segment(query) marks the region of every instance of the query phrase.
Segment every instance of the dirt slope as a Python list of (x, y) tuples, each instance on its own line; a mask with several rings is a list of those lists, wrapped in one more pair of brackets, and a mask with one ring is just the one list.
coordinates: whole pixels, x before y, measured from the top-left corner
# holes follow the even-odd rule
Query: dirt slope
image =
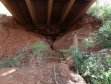
[[(54, 50), (61, 53), (60, 50), (66, 50), (70, 48), (70, 46), (72, 46), (73, 45), (78, 47), (80, 51), (80, 53), (84, 54), (86, 50), (86, 48), (81, 45), (81, 40), (85, 38), (88, 38), (86, 39), (90, 38), (94, 39), (96, 37), (92, 37), (92, 33), (100, 28), (100, 23), (95, 21), (92, 17), (88, 16), (85, 16), (72, 27), (66, 32), (60, 35), (57, 40), (52, 44), (54, 45), (52, 45)], [(92, 49), (90, 48), (87, 50), (89, 51)], [(95, 50), (97, 48), (95, 45)], [(98, 47), (100, 47), (99, 45)]]
[[(5, 55), (9, 55), (16, 52), (18, 48), (22, 49), (26, 46), (29, 41), (30, 43), (30, 48), (37, 42), (42, 41), (47, 45), (49, 45), (45, 37), (39, 34), (35, 34), (35, 33), (29, 31), (25, 28), (16, 23), (16, 22), (13, 18), (13, 17), (2, 15), (0, 18), (0, 52), (3, 56)], [(51, 49), (50, 46), (49, 49)]]
[[(65, 64), (66, 63), (61, 63), (61, 59), (59, 56), (57, 60), (57, 56), (52, 56), (54, 57), (49, 60), (45, 59), (46, 61), (37, 59), (37, 56), (34, 60), (38, 62), (38, 60), (43, 62), (45, 63), (40, 63), (38, 66), (37, 63), (33, 61), (31, 65), (30, 62), (27, 61), (26, 64), (28, 63), (30, 66), (25, 66), (25, 64), (21, 64), (21, 65), (17, 67), (7, 68), (0, 68), (0, 84), (86, 84), (86, 83), (83, 78), (79, 75), (74, 73), (69, 69), (69, 65)], [(24, 45), (25, 47), (27, 43), (30, 42), (29, 51), (33, 47), (34, 43), (41, 41), (45, 43), (47, 45), (49, 45), (48, 51), (52, 54), (49, 54), (49, 58), (51, 57), (53, 52), (52, 53), (49, 51), (53, 51), (48, 43), (47, 39), (43, 36), (38, 34), (33, 33), (29, 31), (25, 28), (16, 23), (16, 21), (11, 17), (7, 17), (9, 16), (2, 15), (0, 18), (0, 52), (2, 56), (7, 56), (7, 54), (10, 58), (14, 58), (9, 56), (14, 56), (15, 58), (17, 54), (11, 55), (10, 54), (16, 53), (18, 48), (23, 49), (24, 49)], [(27, 57), (31, 53), (24, 52), (23, 55), (27, 60), (29, 58)], [(1, 61), (2, 64), (2, 59), (0, 59)], [(22, 61), (25, 60), (24, 58)], [(28, 60), (32, 60), (33, 59), (30, 59)], [(32, 54), (31, 58), (33, 56)]]
[[(76, 74), (71, 72), (68, 67), (65, 67), (68, 65), (61, 63), (63, 64), (55, 63), (51, 63), (47, 64), (43, 66), (38, 66), (38, 68), (19, 68), (15, 67), (11, 68), (4, 68), (0, 69), (0, 84), (86, 84), (83, 78), (80, 76)], [(61, 68), (61, 66), (63, 67), (65, 68)]]

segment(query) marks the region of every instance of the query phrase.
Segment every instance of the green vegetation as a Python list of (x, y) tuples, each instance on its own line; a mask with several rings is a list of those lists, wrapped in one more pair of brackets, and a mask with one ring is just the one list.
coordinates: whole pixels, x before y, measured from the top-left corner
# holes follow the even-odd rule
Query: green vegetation
[(81, 43), (84, 48), (85, 46), (86, 51), (84, 52), (88, 53), (88, 48), (90, 47), (94, 47), (95, 45), (94, 46), (93, 41), (90, 37), (89, 39), (84, 38), (83, 40), (82, 38), (82, 43)]
[(82, 55), (79, 53), (79, 49), (77, 48), (75, 47), (77, 46), (72, 46), (68, 49), (70, 50), (61, 50), (62, 52), (71, 53), (71, 56), (70, 57), (74, 60), (73, 63), (74, 69), (78, 74), (82, 75), (88, 84), (111, 84), (111, 56), (107, 54), (103, 53), (101, 52), (103, 51), (98, 52), (98, 54), (94, 53), (92, 53), (88, 55)]
[(74, 46), (69, 46), (71, 47), (67, 50), (59, 50), (65, 53), (71, 53), (71, 56), (70, 56), (73, 60), (74, 58), (73, 65), (74, 67), (78, 69), (79, 68), (80, 68), (81, 63), (82, 59), (82, 55), (79, 54), (79, 52), (78, 48), (77, 48)]
[(23, 56), (21, 55), (18, 56), (12, 59), (10, 58), (1, 58), (2, 62), (0, 65), (0, 69), (2, 66), (12, 67), (13, 66), (17, 66), (21, 64), (22, 63), (18, 60)]
[(103, 42), (102, 48), (107, 48), (107, 47), (111, 48), (111, 5), (110, 0), (108, 3), (108, 0), (102, 0), (102, 2), (101, 4), (101, 0), (97, 0), (97, 2), (88, 10), (88, 14), (90, 14), (90, 15), (95, 17), (101, 20), (103, 25), (102, 26), (99, 31), (95, 31), (94, 35), (98, 38), (96, 39)]
[[(39, 61), (40, 59), (40, 57), (46, 57), (47, 55), (46, 51), (48, 47), (48, 46), (46, 45), (42, 42), (37, 42), (30, 51), (29, 49), (28, 51), (28, 48), (30, 44), (29, 41), (25, 47), (25, 49), (18, 49), (18, 53), (17, 51), (16, 55), (17, 53), (16, 57), (15, 57), (12, 55), (11, 55), (7, 57), (1, 57), (0, 60), (0, 68), (3, 67), (8, 67), (19, 66), (23, 64), (28, 65), (27, 63), (33, 63), (31, 62), (35, 60), (36, 61), (35, 64), (37, 62), (37, 58)], [(27, 59), (28, 62), (26, 62)], [(12, 58), (13, 56), (14, 58)], [(39, 59), (38, 58), (39, 56)]]
[[(90, 84), (111, 84), (111, 55), (104, 53), (101, 51), (100, 51), (97, 53), (92, 52), (87, 54), (89, 46), (90, 47), (94, 47), (93, 40), (91, 39), (85, 39), (85, 38), (80, 42), (82, 42), (82, 46), (86, 49), (86, 54), (80, 54), (79, 49), (75, 46), (69, 46), (71, 47), (67, 50), (60, 50), (60, 51), (71, 55), (70, 58), (74, 59), (73, 64), (75, 72), (83, 76), (87, 83)], [(102, 43), (101, 47), (102, 49), (107, 48), (111, 48), (111, 6), (106, 1), (108, 0), (103, 0), (104, 5), (102, 4), (101, 6), (100, 1), (101, 0), (97, 0), (97, 1), (88, 11), (88, 12), (91, 16), (96, 17), (96, 18), (101, 20), (102, 22), (102, 26), (99, 30), (94, 32), (94, 37), (95, 35), (96, 39), (95, 41), (101, 41)], [(46, 51), (48, 47), (47, 45), (46, 45), (42, 42), (37, 42), (34, 46), (30, 52), (28, 49), (30, 43), (28, 42), (24, 50), (22, 49), (18, 49), (17, 56), (13, 58), (8, 57), (0, 58), (1, 64), (0, 62), (0, 67), (5, 67), (20, 66), (22, 64), (26, 63), (26, 60), (29, 60), (28, 63), (33, 63), (35, 59), (36, 60), (35, 65), (39, 59), (40, 61), (40, 57), (47, 57), (48, 53)], [(65, 56), (62, 55), (54, 51), (55, 54), (60, 56), (64, 58)], [(1, 24), (0, 26), (1, 28)], [(10, 78), (12, 78), (11, 76)], [(27, 53), (24, 53), (25, 52)]]
[(104, 54), (99, 52), (98, 54), (91, 53), (87, 59), (83, 61), (82, 65), (81, 66), (81, 70), (80, 68), (79, 72), (82, 72), (82, 76), (84, 77), (87, 82), (87, 83), (92, 84), (90, 83), (97, 84), (111, 84), (111, 67), (110, 69), (111, 65), (111, 56), (107, 54)]
[[(83, 76), (87, 83), (90, 84), (111, 84), (111, 55), (104, 53), (101, 51), (97, 52), (99, 53), (90, 52), (92, 53), (87, 53), (89, 47), (94, 47), (95, 45), (93, 43), (92, 39), (85, 39), (85, 38), (80, 42), (82, 42), (82, 46), (86, 49), (86, 54), (83, 54), (85, 55), (79, 53), (79, 49), (75, 46), (71, 46), (68, 50), (61, 50), (61, 51), (66, 53), (70, 53), (71, 55), (70, 57), (74, 60), (73, 64), (75, 72)], [(101, 0), (97, 0), (97, 2), (88, 10), (88, 14), (89, 14), (97, 19), (100, 19), (102, 22), (102, 27), (98, 30), (100, 31), (95, 31), (94, 33), (94, 37), (96, 37), (96, 41), (95, 39), (94, 42), (100, 42), (102, 43), (101, 47), (102, 49), (107, 48), (111, 48), (111, 4), (108, 3), (107, 0), (102, 0), (102, 1), (105, 4), (101, 4), (101, 1)]]

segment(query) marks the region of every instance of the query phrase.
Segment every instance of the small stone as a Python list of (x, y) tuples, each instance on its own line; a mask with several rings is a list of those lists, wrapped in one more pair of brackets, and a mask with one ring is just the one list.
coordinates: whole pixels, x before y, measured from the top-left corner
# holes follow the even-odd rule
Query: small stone
[(68, 65), (64, 63), (60, 63), (58, 66), (58, 71), (59, 75), (63, 78), (67, 78), (66, 79), (70, 76), (70, 70)]
[(68, 60), (67, 58), (66, 64), (69, 65), (70, 70), (73, 66), (73, 62), (74, 60), (70, 58)]

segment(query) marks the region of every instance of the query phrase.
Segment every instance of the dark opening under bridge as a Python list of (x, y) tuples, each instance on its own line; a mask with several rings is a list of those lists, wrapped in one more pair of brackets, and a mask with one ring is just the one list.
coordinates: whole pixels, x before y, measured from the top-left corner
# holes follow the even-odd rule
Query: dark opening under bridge
[(65, 31), (69, 28), (74, 25), (77, 20), (85, 13), (96, 0), (1, 0), (1, 1), (4, 5), (10, 12), (16, 20), (19, 23), (23, 26), (32, 31), (37, 32), (44, 35), (55, 36)]

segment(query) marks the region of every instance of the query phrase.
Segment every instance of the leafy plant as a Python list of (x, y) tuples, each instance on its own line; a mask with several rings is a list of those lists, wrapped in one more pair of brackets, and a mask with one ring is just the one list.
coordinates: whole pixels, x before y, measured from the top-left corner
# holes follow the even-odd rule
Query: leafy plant
[(30, 63), (34, 63), (31, 61), (35, 60), (35, 64), (38, 60), (38, 57), (41, 58), (44, 56), (44, 57), (47, 56), (47, 52), (45, 52), (47, 49), (49, 47), (42, 42), (37, 42), (31, 50), (29, 52), (28, 48), (30, 44), (30, 43), (29, 41), (25, 47), (25, 49), (18, 49), (18, 52), (14, 54), (16, 55), (14, 57), (16, 58), (9, 58), (13, 56), (14, 55), (11, 55), (7, 57), (1, 57), (0, 60), (0, 68), (3, 67), (8, 67), (19, 66), (23, 64), (23, 66), (26, 62), (26, 60), (32, 60), (27, 62), (30, 62), (26, 64), (28, 65)]
[[(79, 70), (78, 71), (78, 72), (82, 72), (82, 76), (84, 77), (88, 84), (111, 84), (111, 56), (107, 54), (101, 53), (103, 52), (98, 52), (98, 54), (92, 53), (89, 55), (88, 56), (86, 59), (86, 60), (83, 61), (83, 63), (81, 63), (81, 66)], [(96, 18), (101, 20), (102, 22), (102, 27), (98, 30), (100, 31), (96, 31), (94, 34), (96, 38), (97, 36), (96, 41), (101, 41), (102, 43), (101, 47), (104, 48), (111, 48), (111, 5), (107, 2), (106, 1), (108, 0), (105, 0), (101, 1), (101, 2), (105, 3), (102, 5), (101, 6), (100, 0), (97, 0), (95, 4), (88, 10), (88, 13), (92, 16), (96, 17)], [(87, 42), (88, 40), (83, 39), (82, 41), (82, 45), (87, 49), (90, 44), (86, 44), (89, 42)]]
[(45, 50), (47, 50), (48, 46), (49, 45), (46, 45), (42, 42), (37, 42), (34, 46), (33, 50), (36, 51), (40, 49)]
[(90, 37), (89, 39), (84, 38), (83, 40), (82, 38), (82, 43), (81, 43), (83, 47), (87, 48), (86, 49), (86, 53), (87, 52), (89, 47), (94, 47), (95, 45), (94, 46), (93, 41)]
[(111, 56), (107, 54), (103, 53), (101, 52), (103, 51), (98, 52), (98, 54), (94, 53), (92, 53), (88, 55), (83, 55), (79, 54), (79, 50), (80, 49), (76, 48), (76, 46), (72, 46), (68, 49), (70, 50), (60, 50), (65, 53), (66, 51), (66, 53), (70, 53), (71, 55), (70, 57), (74, 60), (73, 63), (74, 69), (76, 72), (77, 73), (83, 76), (87, 83), (90, 84), (111, 84)]
[(2, 59), (3, 61), (0, 65), (0, 67), (5, 66), (5, 67), (9, 66), (7, 67), (17, 66), (21, 64), (22, 63), (18, 60), (23, 56), (21, 55), (18, 56), (13, 59), (10, 58)]
[(46, 45), (42, 42), (38, 42), (34, 45), (33, 52), (34, 54), (35, 52), (36, 57), (40, 56), (41, 52), (45, 52), (44, 53), (45, 57), (47, 54), (48, 53), (43, 51), (46, 51), (48, 47), (48, 45)]
[(64, 55), (61, 54), (55, 51), (53, 51), (54, 53), (55, 54), (60, 57), (64, 58)]
[(74, 58), (73, 65), (74, 67), (78, 69), (78, 67), (79, 69), (82, 62), (82, 58), (83, 59), (82, 55), (79, 54), (79, 49), (75, 46), (69, 46), (71, 47), (67, 50), (59, 50), (65, 53), (70, 53), (72, 55), (70, 56), (73, 60)]
[[(85, 78), (88, 83), (99, 84), (110, 84), (111, 83), (110, 79), (111, 80), (110, 76), (111, 72), (111, 71), (108, 70), (110, 70), (111, 60), (110, 61), (111, 57), (111, 56), (106, 54), (101, 53), (95, 54), (91, 53), (90, 57), (86, 60), (85, 60), (81, 66), (81, 71), (84, 73), (82, 74), (84, 78)], [(102, 56), (105, 55), (104, 57)]]

